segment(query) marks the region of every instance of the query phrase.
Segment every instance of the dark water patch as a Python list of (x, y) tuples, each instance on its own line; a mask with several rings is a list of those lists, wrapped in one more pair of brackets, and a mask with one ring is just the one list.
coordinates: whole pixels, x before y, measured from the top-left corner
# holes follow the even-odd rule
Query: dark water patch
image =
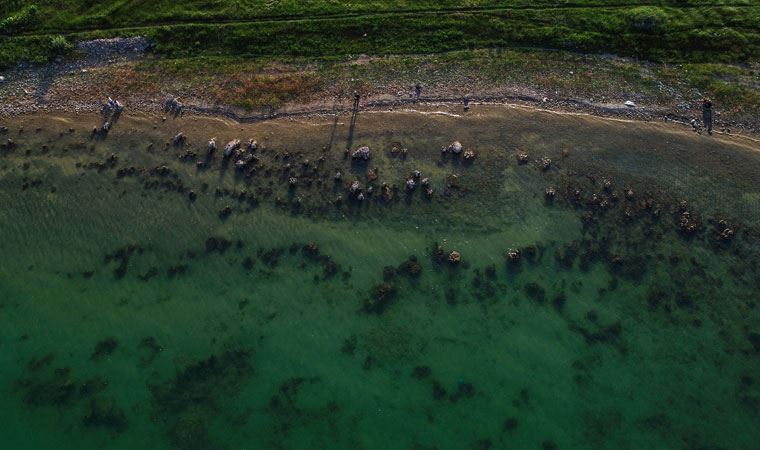
[(159, 274), (159, 271), (157, 267), (154, 266), (150, 268), (143, 274), (138, 276), (139, 279), (144, 282), (147, 282)]
[(178, 278), (186, 273), (189, 266), (185, 264), (176, 264), (168, 267), (167, 272), (167, 277), (170, 279)]
[(546, 290), (539, 284), (535, 282), (531, 282), (524, 285), (524, 290), (527, 296), (531, 299), (535, 301), (540, 304), (544, 303), (546, 299)]
[(479, 269), (475, 269), (471, 283), (470, 293), (479, 301), (482, 302), (488, 301), (493, 303), (498, 301), (499, 297), (497, 294), (499, 290), (499, 286), (494, 282), (494, 278), (488, 277), (481, 273)]
[(432, 380), (432, 396), (434, 400), (443, 400), (447, 395), (447, 391), (443, 385), (437, 380)]
[(140, 254), (143, 252), (143, 248), (134, 244), (130, 244), (116, 250), (115, 251), (104, 256), (104, 263), (107, 265), (113, 262), (117, 264), (113, 271), (114, 276), (117, 280), (123, 278), (126, 274), (131, 258), (136, 254)]
[(374, 369), (378, 364), (376, 358), (371, 355), (367, 355), (363, 361), (362, 364), (362, 369), (367, 371), (370, 370)]
[(553, 440), (549, 439), (542, 441), (541, 448), (543, 450), (558, 450), (558, 446), (557, 445)]
[(756, 353), (760, 353), (760, 330), (752, 330), (748, 332), (747, 338), (753, 349)]
[(105, 430), (114, 436), (124, 432), (128, 426), (128, 421), (126, 415), (113, 398), (103, 398), (95, 397), (90, 399), (86, 408), (85, 413), (81, 420), (84, 427), (89, 428), (101, 429)]
[(276, 248), (266, 249), (260, 248), (257, 253), (258, 259), (268, 267), (268, 268), (273, 269), (278, 266), (280, 257), (284, 254), (285, 250), (284, 248)]
[(108, 384), (105, 380), (96, 377), (85, 381), (78, 381), (72, 378), (70, 367), (60, 367), (46, 373), (40, 373), (39, 370), (31, 372), (31, 376), (18, 379), (14, 385), (14, 391), (21, 392), (23, 400), (28, 406), (36, 407), (49, 406), (62, 408), (74, 406), (80, 401), (105, 390)]
[(205, 241), (205, 245), (206, 253), (214, 253), (223, 254), (232, 246), (232, 242), (224, 238), (220, 237), (216, 237), (212, 236)]
[(384, 282), (374, 286), (370, 292), (369, 296), (365, 299), (361, 309), (366, 313), (379, 314), (384, 313), (387, 309), (398, 297), (398, 288), (394, 285)]
[(562, 312), (567, 302), (567, 297), (564, 291), (557, 293), (557, 294), (554, 298), (553, 297), (552, 304), (558, 312)]
[(219, 401), (235, 395), (253, 374), (253, 367), (251, 363), (252, 351), (245, 349), (232, 349), (195, 362), (179, 370), (174, 378), (160, 384), (149, 385), (152, 397), (153, 408), (156, 419), (166, 427), (168, 437), (173, 447), (180, 449), (201, 449), (216, 448), (218, 444), (209, 433), (209, 418), (214, 416), (219, 407)]
[(503, 424), (502, 425), (502, 431), (505, 432), (510, 432), (518, 428), (519, 423), (518, 418), (514, 416), (511, 416), (504, 420)]
[(426, 379), (432, 375), (432, 369), (428, 366), (415, 366), (412, 371), (412, 377), (419, 380)]
[(99, 361), (104, 358), (111, 355), (115, 351), (118, 346), (118, 341), (112, 337), (108, 337), (96, 343), (95, 347), (91, 355), (91, 359), (95, 361)]
[(459, 381), (453, 393), (449, 396), (449, 400), (453, 403), (455, 403), (463, 399), (473, 398), (476, 392), (473, 384), (469, 382)]
[(356, 335), (352, 335), (348, 338), (344, 339), (341, 348), (341, 353), (353, 356), (357, 350), (358, 339)]
[(672, 426), (672, 421), (669, 416), (664, 413), (656, 413), (642, 417), (635, 422), (642, 429), (660, 434), (669, 432)]
[(301, 398), (301, 392), (306, 389), (320, 385), (322, 381), (319, 377), (293, 377), (281, 383), (276, 393), (271, 397), (266, 410), (274, 419), (275, 423), (274, 432), (275, 438), (281, 439), (295, 433), (297, 429), (318, 426), (323, 426), (332, 431), (337, 424), (342, 408), (338, 402), (326, 398), (321, 400), (310, 398), (308, 402)]
[(52, 352), (50, 352), (41, 357), (35, 357), (30, 360), (27, 365), (27, 370), (34, 372), (38, 371), (44, 368), (50, 364), (55, 358), (55, 354)]
[(580, 252), (580, 247), (578, 241), (573, 242), (568, 244), (561, 244), (556, 248), (555, 253), (555, 259), (558, 265), (562, 268), (568, 270), (572, 268), (575, 260), (578, 256)]
[(587, 319), (596, 325), (595, 330), (591, 330), (585, 327), (575, 324), (570, 325), (570, 330), (582, 335), (587, 344), (612, 344), (616, 346), (621, 353), (626, 353), (626, 348), (622, 342), (621, 337), (623, 329), (621, 321), (616, 321), (608, 325), (604, 325), (598, 324), (598, 317), (594, 311), (587, 314)]
[(138, 346), (138, 350), (142, 353), (139, 360), (139, 366), (145, 366), (151, 364), (159, 355), (162, 350), (163, 352), (163, 347), (159, 345), (155, 338), (151, 336), (143, 338)]

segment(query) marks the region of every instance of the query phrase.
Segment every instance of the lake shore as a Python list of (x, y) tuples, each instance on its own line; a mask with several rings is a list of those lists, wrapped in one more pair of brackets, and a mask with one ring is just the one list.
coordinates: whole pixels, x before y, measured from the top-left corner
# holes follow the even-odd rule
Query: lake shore
[[(686, 73), (685, 69), (665, 68), (621, 58), (546, 52), (526, 55), (518, 52), (504, 56), (476, 52), (466, 66), (452, 64), (460, 54), (372, 57), (365, 56), (338, 61), (172, 60), (151, 59), (140, 53), (107, 53), (60, 61), (40, 66), (19, 67), (4, 73), (5, 81), (0, 82), (0, 119), (28, 113), (97, 113), (108, 95), (117, 99), (131, 112), (162, 114), (167, 97), (179, 97), (184, 114), (223, 116), (245, 123), (280, 118), (351, 112), (355, 93), (360, 93), (360, 110), (383, 110), (436, 105), (450, 105), (464, 112), (465, 98), (471, 108), (492, 104), (520, 105), (539, 109), (649, 122), (676, 122), (689, 126), (692, 120), (702, 122), (701, 99), (704, 94), (684, 82), (682, 75), (663, 75), (658, 73), (667, 70)], [(715, 101), (714, 128), (717, 133), (760, 135), (760, 120), (752, 112), (755, 105), (729, 104)]]

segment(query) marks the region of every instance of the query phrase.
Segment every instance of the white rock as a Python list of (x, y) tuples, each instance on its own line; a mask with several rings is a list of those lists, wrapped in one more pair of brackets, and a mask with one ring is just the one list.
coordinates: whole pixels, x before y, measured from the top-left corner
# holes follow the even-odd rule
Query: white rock
[(625, 101), (624, 104), (625, 106), (633, 108), (637, 105), (633, 102), (629, 100), (627, 101)]

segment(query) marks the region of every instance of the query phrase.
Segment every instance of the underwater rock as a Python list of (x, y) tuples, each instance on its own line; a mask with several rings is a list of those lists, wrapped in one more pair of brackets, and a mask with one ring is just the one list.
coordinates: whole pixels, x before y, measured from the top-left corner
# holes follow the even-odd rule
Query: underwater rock
[(228, 205), (223, 208), (218, 212), (218, 216), (221, 220), (225, 220), (226, 219), (232, 214), (232, 210), (231, 206)]
[(420, 265), (416, 256), (412, 255), (398, 267), (398, 273), (412, 277), (418, 277), (422, 272), (422, 266)]
[(463, 148), (462, 144), (458, 141), (455, 141), (448, 146), (448, 150), (452, 152), (454, 154), (459, 154), (462, 152)]
[(320, 253), (319, 247), (317, 243), (314, 241), (309, 241), (303, 248), (302, 250), (304, 255), (311, 258), (315, 258), (319, 257)]
[(457, 384), (457, 390), (449, 397), (450, 401), (455, 403), (461, 399), (466, 398), (472, 398), (475, 394), (475, 389), (473, 384), (468, 382), (459, 381)]
[(446, 397), (447, 393), (446, 389), (445, 389), (441, 383), (435, 380), (434, 380), (432, 384), (432, 395), (435, 400), (440, 400)]
[(358, 180), (354, 180), (356, 181), (353, 181), (349, 189), (350, 194), (355, 195), (359, 194), (361, 191), (361, 186)]
[(186, 141), (186, 136), (181, 132), (180, 132), (173, 137), (172, 142), (174, 146), (179, 146), (183, 145)]
[(223, 156), (226, 160), (226, 158), (230, 158), (233, 154), (233, 152), (235, 152), (240, 148), (241, 144), (240, 139), (233, 139), (226, 144), (223, 150)]
[(556, 194), (556, 188), (552, 187), (554, 186), (550, 186), (545, 189), (545, 195), (548, 200), (552, 200), (555, 198)]
[(362, 310), (367, 313), (382, 314), (396, 299), (398, 292), (397, 288), (393, 285), (384, 282), (377, 285), (373, 288), (368, 299), (365, 300)]
[(541, 168), (543, 171), (547, 171), (550, 169), (551, 165), (552, 162), (550, 158), (546, 157), (543, 157), (541, 160)]
[(355, 160), (359, 160), (368, 161), (370, 158), (370, 150), (368, 146), (361, 146), (356, 149), (352, 152), (351, 157)]
[(110, 355), (114, 352), (118, 345), (118, 341), (112, 337), (108, 337), (96, 343), (95, 349), (91, 355), (91, 359), (98, 361), (103, 358)]
[(730, 228), (725, 220), (720, 219), (717, 224), (716, 230), (718, 230), (718, 236), (719, 240), (723, 242), (727, 242), (733, 239), (734, 235), (734, 229)]
[(520, 261), (521, 255), (520, 251), (521, 250), (513, 248), (508, 249), (508, 250), (506, 255), (508, 260), (511, 264), (516, 264)]
[(449, 253), (448, 258), (448, 262), (453, 265), (458, 265), (461, 261), (461, 255), (458, 251), (454, 250)]
[(443, 264), (446, 260), (445, 252), (443, 248), (437, 243), (433, 243), (431, 250), (431, 257), (434, 265), (439, 266)]

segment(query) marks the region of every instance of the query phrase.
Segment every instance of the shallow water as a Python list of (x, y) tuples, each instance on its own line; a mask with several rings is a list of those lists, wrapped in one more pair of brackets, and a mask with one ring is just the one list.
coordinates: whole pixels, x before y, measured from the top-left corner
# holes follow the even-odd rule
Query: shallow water
[[(214, 118), (122, 116), (105, 139), (89, 135), (100, 117), (25, 117), (2, 123), (15, 146), (0, 148), (0, 359), (0, 443), (13, 449), (474, 448), (600, 449), (685, 448), (755, 449), (760, 441), (760, 314), (756, 308), (760, 290), (760, 145), (745, 137), (697, 136), (676, 125), (633, 123), (504, 107), (478, 107), (465, 116), (443, 105), (439, 111), (369, 112), (242, 125)], [(207, 138), (214, 136), (221, 147), (233, 137), (259, 140), (257, 171), (247, 178), (218, 155), (200, 169), (188, 151), (203, 159)], [(430, 179), (434, 193), (428, 200), (420, 187), (405, 194), (404, 182), (414, 168)], [(368, 168), (378, 168), (373, 193), (360, 203), (347, 190), (355, 176), (366, 193)], [(477, 154), (471, 164), (440, 150), (456, 138)], [(373, 155), (369, 165), (350, 163), (343, 150), (369, 144)], [(678, 230), (684, 209), (697, 226), (691, 234)], [(400, 187), (392, 199), (380, 199), (382, 182)], [(179, 130), (189, 137), (183, 147), (168, 143)], [(462, 253), (458, 266), (445, 260), (452, 249)], [(507, 261), (509, 248), (522, 250), (519, 262)], [(736, 232), (728, 241), (717, 237), (726, 225)], [(552, 202), (543, 194), (549, 185), (558, 191)], [(540, 169), (542, 156), (553, 159), (547, 172)], [(529, 153), (528, 164), (517, 163), (520, 150)], [(406, 156), (390, 153), (394, 146), (408, 149)], [(297, 177), (297, 186), (288, 189), (288, 177)]]

